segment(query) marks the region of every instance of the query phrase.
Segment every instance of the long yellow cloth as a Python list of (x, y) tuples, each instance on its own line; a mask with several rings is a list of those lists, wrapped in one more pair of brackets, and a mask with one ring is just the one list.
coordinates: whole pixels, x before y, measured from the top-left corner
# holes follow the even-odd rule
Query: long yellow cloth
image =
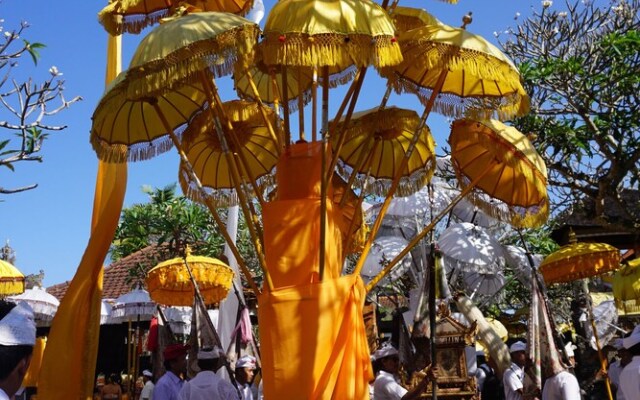
[(39, 374), (42, 363), (43, 356), (47, 341), (46, 337), (38, 337), (35, 344), (32, 355), (31, 362), (23, 380), (23, 387), (35, 387), (37, 384)]
[(264, 292), (258, 296), (262, 363), (265, 398), (298, 400), (316, 399), (368, 399), (368, 381), (373, 378), (365, 329), (362, 315), (366, 291), (360, 276), (348, 275), (340, 278), (307, 285), (301, 285)]
[[(53, 320), (48, 342), (44, 355), (38, 383), (38, 398), (42, 400), (61, 399), (92, 399), (96, 360), (98, 347), (100, 313), (103, 277), (103, 263), (116, 230), (125, 194), (127, 178), (127, 164), (110, 164), (99, 162), (93, 208), (91, 236), (83, 257)], [(120, 37), (110, 37), (108, 45), (108, 57), (106, 79), (108, 84), (120, 71)]]

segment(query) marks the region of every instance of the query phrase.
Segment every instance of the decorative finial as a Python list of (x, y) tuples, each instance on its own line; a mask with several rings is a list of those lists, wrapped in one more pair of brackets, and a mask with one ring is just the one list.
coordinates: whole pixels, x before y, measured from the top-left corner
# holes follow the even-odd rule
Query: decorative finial
[(529, 132), (526, 136), (530, 142), (534, 142), (538, 137), (537, 133)]
[(185, 258), (190, 257), (191, 255), (192, 250), (190, 246), (190, 245), (187, 244), (185, 248)]
[(466, 29), (466, 26), (472, 22), (472, 12), (468, 12), (468, 14), (462, 17), (463, 24), (461, 27), (461, 29)]
[(576, 244), (577, 242), (577, 238), (575, 233), (570, 227), (568, 238), (569, 244)]

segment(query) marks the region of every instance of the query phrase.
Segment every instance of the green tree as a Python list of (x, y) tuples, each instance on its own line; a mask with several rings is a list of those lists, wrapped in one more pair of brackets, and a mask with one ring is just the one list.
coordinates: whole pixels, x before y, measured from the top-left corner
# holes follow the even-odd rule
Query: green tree
[[(148, 203), (135, 204), (123, 209), (119, 225), (116, 231), (110, 250), (111, 260), (116, 261), (150, 245), (160, 245), (155, 253), (157, 257), (144, 265), (138, 265), (129, 272), (131, 283), (143, 281), (149, 266), (165, 260), (183, 255), (187, 244), (191, 247), (194, 254), (217, 257), (223, 253), (224, 241), (208, 210), (204, 207), (182, 196), (176, 195), (176, 187), (174, 183), (163, 188), (142, 188), (149, 197)], [(243, 219), (239, 220), (237, 244), (241, 254), (251, 270), (257, 275), (259, 271), (257, 258)], [(225, 221), (227, 209), (219, 209), (221, 216)]]
[[(586, 199), (595, 203), (595, 216), (600, 224), (636, 229), (640, 228), (640, 208), (636, 203), (623, 200), (624, 191), (640, 189), (640, 104), (638, 97), (640, 90), (640, 49), (639, 16), (640, 0), (612, 2), (601, 8), (591, 1), (577, 1), (560, 8), (551, 1), (542, 2), (542, 9), (534, 11), (530, 17), (520, 20), (516, 28), (507, 31), (507, 37), (502, 43), (504, 50), (519, 66), (532, 101), (532, 113), (514, 122), (521, 131), (538, 135), (535, 144), (547, 163), (552, 197), (556, 205), (573, 204)], [(606, 213), (605, 200), (622, 211), (620, 216), (614, 219)]]
[[(82, 98), (76, 97), (68, 101), (64, 98), (64, 80), (61, 79), (62, 73), (53, 65), (49, 70), (49, 77), (39, 83), (30, 77), (25, 81), (20, 81), (14, 77), (17, 68), (22, 68), (19, 62), (28, 55), (36, 66), (40, 57), (39, 52), (46, 45), (28, 41), (21, 36), (29, 26), (27, 22), (22, 22), (18, 29), (10, 30), (0, 29), (3, 33), (0, 46), (0, 128), (5, 129), (0, 136), (0, 167), (5, 167), (14, 172), (18, 162), (42, 162), (41, 150), (43, 142), (48, 138), (50, 132), (65, 130), (66, 125), (52, 125), (47, 122), (50, 118)], [(5, 187), (0, 183), (0, 194), (10, 194), (37, 188), (36, 183), (11, 188)]]

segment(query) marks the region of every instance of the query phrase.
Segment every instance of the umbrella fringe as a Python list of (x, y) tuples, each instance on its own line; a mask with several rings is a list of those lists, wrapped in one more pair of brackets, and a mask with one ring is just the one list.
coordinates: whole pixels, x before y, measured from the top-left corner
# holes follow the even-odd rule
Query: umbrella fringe
[(617, 309), (619, 313), (630, 314), (636, 314), (640, 313), (640, 299), (623, 300), (615, 298), (615, 302)]
[[(356, 137), (363, 135), (374, 135), (378, 132), (393, 130), (413, 132), (419, 122), (419, 117), (415, 111), (393, 107), (370, 113), (356, 118), (352, 118), (347, 125), (347, 134), (345, 140), (348, 141)], [(334, 128), (334, 130), (341, 131), (344, 127), (344, 122), (342, 119)], [(425, 126), (427, 130), (427, 134), (431, 134), (428, 126)]]
[(365, 67), (371, 65), (377, 68), (396, 65), (402, 61), (402, 54), (399, 47), (391, 35), (383, 35), (374, 37), (366, 34), (340, 34), (336, 33), (313, 35), (298, 33), (282, 34), (278, 32), (265, 33), (265, 38), (262, 44), (262, 54), (265, 64), (269, 65), (314, 66), (349, 66), (354, 64), (358, 67)]
[(192, 43), (177, 50), (163, 58), (147, 62), (139, 66), (131, 66), (127, 74), (129, 82), (128, 93), (133, 98), (156, 96), (171, 90), (178, 84), (182, 84), (186, 81), (200, 81), (199, 71), (208, 70), (216, 77), (232, 74), (234, 65), (238, 62), (250, 63), (253, 57), (253, 50), (259, 29), (257, 25), (247, 24), (227, 31), (213, 38)]
[(98, 19), (108, 33), (115, 36), (125, 33), (138, 34), (145, 28), (156, 23), (169, 15), (169, 8), (156, 11), (149, 14), (138, 14), (124, 15), (118, 10), (122, 7), (121, 2), (113, 1), (101, 10), (98, 14)]
[[(450, 117), (457, 118), (469, 117), (475, 119), (488, 119), (496, 116), (501, 120), (507, 120), (516, 116), (521, 116), (529, 112), (530, 102), (529, 97), (516, 92), (500, 97), (461, 97), (452, 93), (439, 93), (433, 106), (433, 110), (440, 114)], [(432, 89), (423, 87), (410, 80), (394, 75), (391, 76), (387, 75), (396, 93), (400, 94), (405, 93), (411, 93), (417, 95), (422, 104), (426, 105), (432, 94)]]
[[(353, 80), (358, 70), (356, 66), (352, 65), (345, 69), (336, 73), (329, 75), (329, 88), (333, 89), (337, 87), (348, 83)], [(323, 86), (322, 80), (323, 79), (319, 79), (319, 84)]]

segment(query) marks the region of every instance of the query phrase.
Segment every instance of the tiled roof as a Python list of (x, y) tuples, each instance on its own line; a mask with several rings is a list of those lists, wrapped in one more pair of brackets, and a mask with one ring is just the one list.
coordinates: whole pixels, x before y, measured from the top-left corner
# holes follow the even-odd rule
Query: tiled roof
[[(159, 252), (157, 245), (151, 245), (117, 261), (106, 267), (104, 271), (103, 292), (102, 299), (114, 299), (132, 290), (131, 284), (127, 284), (128, 271), (140, 264), (147, 270), (158, 263), (157, 257)], [(54, 285), (47, 288), (47, 292), (60, 300), (65, 294), (71, 281), (66, 282)]]

